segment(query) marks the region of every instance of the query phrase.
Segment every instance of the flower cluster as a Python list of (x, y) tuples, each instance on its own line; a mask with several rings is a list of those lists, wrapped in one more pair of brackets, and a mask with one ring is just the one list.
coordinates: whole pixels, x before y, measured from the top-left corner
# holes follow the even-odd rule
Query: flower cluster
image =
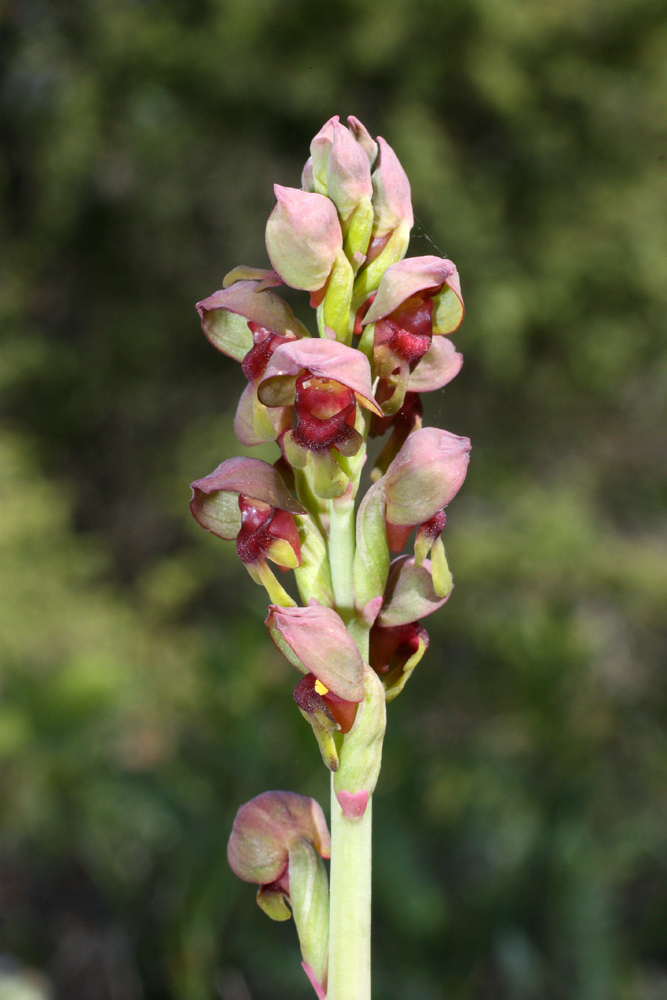
[[(254, 581), (266, 587), (270, 600), (266, 627), (277, 648), (303, 675), (294, 692), (295, 702), (314, 732), (344, 819), (356, 823), (363, 817), (379, 773), (386, 703), (399, 694), (429, 644), (422, 619), (446, 602), (453, 587), (442, 538), (447, 508), (465, 479), (470, 441), (422, 423), (421, 393), (442, 388), (458, 374), (463, 360), (448, 338), (463, 321), (463, 303), (457, 269), (450, 260), (431, 256), (405, 258), (413, 221), (409, 181), (393, 149), (381, 138), (374, 140), (355, 117), (344, 126), (335, 115), (314, 137), (299, 189), (275, 185), (276, 204), (265, 227), (270, 270), (239, 266), (225, 277), (222, 288), (196, 305), (205, 335), (220, 352), (240, 362), (247, 385), (240, 397), (233, 426), (244, 446), (276, 442), (275, 465), (252, 458), (227, 458), (213, 473), (193, 483), (192, 514), (203, 527), (224, 539), (235, 539), (238, 554)], [(319, 996), (327, 994), (328, 880), (321, 858), (329, 855), (328, 833), (321, 809), (311, 800), (285, 792), (269, 792), (240, 809), (229, 843), (230, 865), (240, 877), (260, 884), (259, 903), (275, 920), (295, 916), (306, 970)], [(309, 331), (275, 290), (283, 284), (309, 293), (317, 328)], [(369, 489), (355, 507), (369, 438), (386, 437), (372, 469)], [(283, 587), (269, 563), (284, 573), (293, 570), (301, 604)]]

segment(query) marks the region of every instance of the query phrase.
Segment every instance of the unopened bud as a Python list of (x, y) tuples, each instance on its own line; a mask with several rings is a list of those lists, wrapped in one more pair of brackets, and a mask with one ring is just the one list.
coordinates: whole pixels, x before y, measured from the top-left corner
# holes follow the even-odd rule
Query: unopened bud
[(327, 282), (338, 251), (342, 248), (343, 238), (337, 213), (333, 203), (323, 195), (292, 188), (274, 185), (277, 203), (269, 218), (266, 228), (266, 246), (272, 265), (285, 282), (292, 287), (313, 292), (319, 291)]

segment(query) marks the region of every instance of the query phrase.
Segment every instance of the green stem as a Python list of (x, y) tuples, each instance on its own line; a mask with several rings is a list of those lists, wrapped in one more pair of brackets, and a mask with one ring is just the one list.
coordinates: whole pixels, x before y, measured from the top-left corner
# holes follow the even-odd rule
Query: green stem
[(329, 556), (333, 588), (337, 612), (347, 626), (356, 615), (354, 601), (353, 570), (355, 543), (354, 501), (350, 489), (344, 495), (330, 501)]
[(371, 863), (372, 799), (369, 799), (364, 815), (358, 819), (349, 819), (344, 816), (335, 795), (332, 772), (331, 795), (331, 832), (332, 842), (330, 876), (330, 912), (328, 982), (327, 1000), (371, 1000), (370, 952), (371, 924)]

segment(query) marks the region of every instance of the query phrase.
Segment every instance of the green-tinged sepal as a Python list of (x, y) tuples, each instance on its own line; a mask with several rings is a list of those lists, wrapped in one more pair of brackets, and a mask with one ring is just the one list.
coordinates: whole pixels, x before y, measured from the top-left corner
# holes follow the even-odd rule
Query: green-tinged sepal
[(383, 686), (377, 674), (369, 666), (365, 666), (364, 675), (365, 694), (364, 699), (358, 707), (354, 723), (349, 732), (345, 735), (340, 753), (340, 765), (334, 776), (334, 790), (344, 811), (345, 808), (340, 798), (341, 792), (354, 797), (364, 795), (371, 796), (375, 788), (381, 767), (382, 747), (386, 723), (385, 695)]
[(390, 559), (385, 520), (385, 502), (384, 483), (382, 480), (371, 486), (361, 502), (357, 515), (356, 536), (356, 547), (353, 570), (356, 609), (361, 613), (372, 600), (379, 598), (383, 595), (389, 571)]
[(289, 853), (289, 871), (290, 903), (299, 938), (303, 960), (309, 966), (318, 982), (323, 984), (326, 980), (329, 930), (329, 890), (327, 873), (322, 859), (308, 840), (302, 838), (293, 845)]
[(294, 440), (293, 433), (289, 431), (285, 436), (283, 445), (287, 459), (296, 469), (304, 470), (312, 492), (317, 496), (323, 499), (333, 499), (343, 494), (347, 488), (349, 480), (330, 450), (324, 450), (316, 452), (305, 448)]
[(458, 271), (454, 271), (442, 289), (433, 299), (434, 306), (432, 319), (433, 323), (433, 333), (446, 335), (454, 332), (461, 324), (464, 314), (464, 308)]

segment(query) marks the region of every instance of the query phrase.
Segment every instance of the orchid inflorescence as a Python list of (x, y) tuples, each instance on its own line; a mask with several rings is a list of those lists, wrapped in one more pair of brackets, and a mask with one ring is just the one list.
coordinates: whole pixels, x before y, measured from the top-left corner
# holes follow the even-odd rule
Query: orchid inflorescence
[[(253, 579), (266, 588), (271, 602), (265, 626), (278, 649), (303, 675), (294, 692), (295, 703), (312, 728), (325, 764), (332, 774), (332, 839), (319, 804), (290, 792), (265, 792), (239, 809), (227, 848), (230, 865), (239, 878), (259, 884), (258, 902), (273, 919), (295, 918), (306, 973), (320, 998), (359, 1000), (369, 997), (370, 799), (379, 775), (387, 703), (399, 694), (430, 643), (421, 620), (446, 602), (453, 587), (442, 538), (446, 508), (466, 478), (470, 441), (438, 428), (422, 426), (421, 393), (440, 389), (458, 374), (463, 360), (448, 338), (463, 321), (463, 305), (457, 269), (451, 261), (433, 256), (405, 258), (413, 221), (409, 181), (392, 148), (351, 116), (348, 129), (333, 116), (313, 138), (300, 189), (274, 186), (277, 202), (266, 225), (266, 246), (273, 269), (237, 267), (223, 279), (223, 288), (196, 305), (207, 337), (218, 350), (239, 362), (248, 383), (238, 403), (233, 427), (245, 447), (274, 441), (281, 453), (274, 464), (248, 457), (229, 458), (209, 475), (193, 483), (192, 514), (205, 529), (224, 539), (235, 539), (238, 554)], [(310, 293), (319, 335), (314, 338), (274, 289), (284, 284)], [(371, 486), (354, 509), (369, 438), (387, 435), (370, 475)], [(283, 572), (294, 571), (301, 607), (285, 590), (269, 563)], [(322, 858), (332, 857), (331, 889)], [(402, 554), (414, 528), (413, 554)]]

